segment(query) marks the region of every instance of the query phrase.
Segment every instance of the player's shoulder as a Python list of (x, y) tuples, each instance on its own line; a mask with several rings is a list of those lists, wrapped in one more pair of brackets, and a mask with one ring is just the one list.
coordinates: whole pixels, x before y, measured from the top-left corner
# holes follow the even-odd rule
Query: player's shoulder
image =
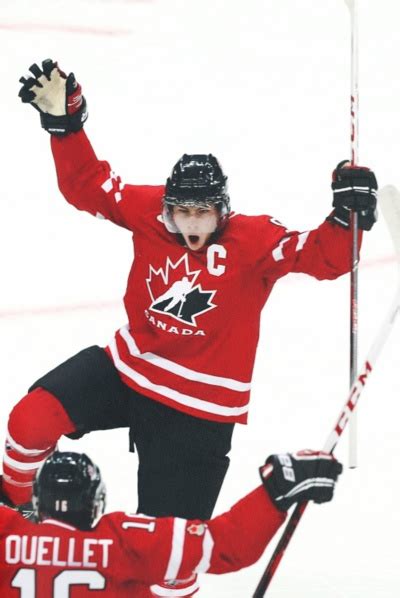
[(229, 222), (236, 226), (257, 227), (276, 226), (285, 227), (276, 217), (266, 214), (253, 215), (243, 214), (239, 212), (232, 212), (229, 216)]
[(127, 523), (132, 523), (138, 522), (142, 525), (136, 527), (141, 528), (146, 526), (146, 523), (156, 521), (156, 518), (152, 516), (149, 516), (138, 513), (134, 513), (121, 511), (114, 511), (107, 513), (103, 514), (99, 520), (96, 527), (100, 525), (104, 526), (109, 525), (113, 526), (118, 525), (123, 528), (134, 527), (134, 525), (129, 526), (127, 525), (121, 525)]
[(229, 228), (232, 232), (240, 235), (244, 235), (249, 238), (256, 240), (261, 237), (261, 238), (265, 239), (266, 236), (277, 236), (284, 235), (287, 230), (284, 224), (283, 224), (276, 218), (267, 214), (263, 215), (248, 215), (232, 212), (229, 218)]
[(120, 511), (114, 511), (107, 513), (103, 514), (93, 529), (99, 531), (109, 529), (115, 534), (122, 534), (129, 526), (126, 525), (126, 522), (130, 522), (131, 518), (137, 518), (141, 516)]
[(0, 521), (3, 521), (15, 519), (22, 518), (21, 514), (14, 508), (1, 504), (0, 507)]
[(139, 202), (143, 207), (148, 206), (150, 207), (154, 205), (160, 208), (162, 198), (165, 191), (165, 185), (139, 185), (125, 184), (122, 192), (122, 196)]
[(154, 532), (162, 530), (164, 532), (173, 525), (173, 518), (158, 518), (138, 513), (117, 511), (104, 514), (98, 522), (95, 529), (99, 531), (109, 530), (115, 536), (121, 539), (130, 537), (132, 541), (135, 536), (139, 541), (146, 537), (150, 538), (155, 535)]
[(4, 505), (0, 505), (0, 534), (3, 535), (9, 531), (15, 529), (26, 521), (20, 513), (16, 510), (10, 507)]
[(141, 227), (144, 223), (153, 222), (156, 217), (162, 212), (162, 199), (166, 188), (162, 185), (155, 186), (153, 185), (130, 185), (128, 184), (123, 186), (119, 202), (119, 208), (124, 215), (126, 223), (132, 223), (132, 230), (136, 230)]

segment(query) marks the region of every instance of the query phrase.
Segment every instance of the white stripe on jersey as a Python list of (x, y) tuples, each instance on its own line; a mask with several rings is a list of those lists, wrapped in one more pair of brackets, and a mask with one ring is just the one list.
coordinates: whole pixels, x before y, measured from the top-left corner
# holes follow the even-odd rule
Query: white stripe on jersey
[(50, 518), (41, 521), (41, 524), (49, 524), (64, 528), (73, 531), (77, 531), (78, 528), (74, 527), (71, 525), (65, 523), (65, 522), (57, 520)]
[(3, 458), (3, 462), (13, 470), (22, 471), (28, 471), (37, 469), (44, 463), (46, 459), (40, 461), (27, 463), (28, 462), (21, 462), (11, 458), (6, 454), (5, 454)]
[(195, 371), (180, 365), (168, 359), (159, 356), (150, 352), (140, 353), (135, 341), (129, 330), (129, 325), (126, 325), (119, 330), (121, 336), (125, 341), (132, 356), (142, 359), (147, 362), (173, 373), (186, 379), (211, 385), (219, 386), (240, 392), (248, 392), (251, 388), (251, 383), (242, 382), (234, 379), (217, 376)]
[(310, 231), (306, 231), (299, 234), (298, 238), (298, 242), (296, 246), (296, 252), (302, 250), (305, 244), (310, 233)]
[(114, 198), (117, 203), (122, 200), (122, 195), (120, 191), (121, 191), (124, 186), (125, 185), (121, 185), (120, 179), (116, 176), (115, 172), (111, 170), (110, 173), (110, 178), (107, 179), (101, 186), (102, 190), (107, 194), (111, 192), (114, 188), (114, 181), (116, 182), (118, 189), (114, 194)]
[[(278, 245), (272, 252), (273, 259), (277, 262), (283, 260), (285, 256), (283, 252), (285, 243), (291, 240), (295, 236), (286, 236), (281, 239)], [(302, 250), (310, 234), (310, 231), (304, 231), (306, 232), (299, 233), (295, 251), (297, 252)]]
[(284, 244), (290, 240), (290, 237), (283, 237), (280, 241), (278, 245), (272, 252), (273, 259), (277, 262), (283, 260), (284, 258), (283, 252), (283, 248)]
[(179, 589), (179, 587), (173, 587), (172, 585), (170, 589), (165, 587), (166, 586), (152, 585), (150, 588), (153, 594), (162, 598), (167, 597), (177, 597), (192, 596), (194, 592), (198, 590), (199, 586), (197, 582), (194, 582), (192, 585)]
[(102, 189), (107, 193), (108, 193), (112, 190), (113, 186), (113, 178), (111, 177), (105, 181), (101, 186)]
[(176, 518), (175, 517), (173, 527), (173, 533), (171, 551), (170, 557), (164, 578), (167, 580), (173, 580), (177, 578), (182, 562), (186, 525), (186, 519)]
[(163, 385), (159, 385), (152, 382), (144, 376), (136, 371), (121, 360), (118, 350), (115, 338), (110, 342), (109, 347), (115, 367), (122, 373), (132, 380), (142, 388), (150, 390), (175, 402), (206, 413), (227, 416), (239, 416), (248, 412), (248, 405), (240, 407), (228, 407), (184, 394)]
[(32, 483), (31, 481), (27, 482), (19, 482), (15, 480), (10, 476), (6, 473), (4, 471), (2, 475), (3, 481), (7, 482), (8, 484), (18, 488), (25, 488), (32, 487)]
[(16, 442), (12, 437), (8, 430), (8, 433), (6, 437), (6, 443), (8, 443), (12, 448), (16, 450), (20, 453), (24, 455), (31, 456), (38, 456), (46, 452), (53, 447), (50, 446), (44, 449), (27, 449), (21, 445)]
[(210, 532), (208, 529), (206, 529), (203, 540), (203, 554), (201, 560), (197, 566), (194, 570), (195, 573), (203, 573), (207, 572), (210, 566), (211, 558), (214, 545), (214, 541)]

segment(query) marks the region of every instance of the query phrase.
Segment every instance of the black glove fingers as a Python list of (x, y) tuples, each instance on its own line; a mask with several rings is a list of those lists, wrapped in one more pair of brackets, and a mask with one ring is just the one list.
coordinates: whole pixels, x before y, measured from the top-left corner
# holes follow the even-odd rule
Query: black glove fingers
[(343, 159), (337, 164), (336, 169), (337, 170), (341, 169), (346, 165), (348, 164), (351, 165), (351, 160), (347, 159)]
[(333, 181), (332, 188), (351, 187), (365, 187), (376, 190), (378, 186), (374, 173), (368, 170), (357, 168), (343, 168), (335, 175)]
[(28, 89), (27, 89), (23, 86), (20, 90), (18, 94), (18, 95), (23, 103), (30, 103), (34, 100), (36, 96), (34, 92), (32, 90)]
[(356, 204), (354, 200), (354, 195), (350, 192), (340, 192), (342, 193), (335, 194), (332, 206), (337, 209), (345, 209), (350, 210), (355, 208)]
[(35, 99), (36, 95), (34, 91), (33, 92), (33, 87), (37, 86), (42, 87), (42, 86), (37, 80), (32, 77), (24, 78), (26, 77), (21, 77), (19, 81), (23, 84), (18, 94), (21, 99), (23, 103), (31, 103)]
[(376, 209), (377, 201), (375, 194), (365, 193), (357, 191), (351, 192), (343, 192), (335, 195), (334, 200), (332, 204), (335, 209), (354, 210), (358, 212), (368, 210), (374, 211)]
[(30, 76), (28, 78), (22, 77), (19, 80), (19, 82), (23, 83), (23, 87), (28, 90), (35, 86), (42, 87), (43, 87), (41, 83), (35, 78), (34, 78)]
[(56, 69), (58, 64), (51, 59), (47, 59), (43, 61), (42, 60), (42, 64), (43, 74), (48, 78), (46, 79), (50, 80), (51, 73), (55, 67)]
[(376, 209), (377, 201), (376, 197), (372, 195), (368, 194), (361, 194), (361, 193), (356, 195), (356, 203), (355, 201), (356, 209), (357, 211), (370, 210), (374, 210)]
[(352, 187), (358, 188), (362, 187), (364, 188), (377, 190), (377, 182), (375, 176), (372, 176), (369, 174), (366, 175), (365, 172), (363, 175), (354, 177), (353, 175), (349, 181)]
[(336, 476), (335, 480), (338, 476), (342, 474), (343, 470), (343, 465), (337, 461), (335, 459), (334, 464), (335, 470), (334, 472)]
[(43, 72), (42, 71), (36, 63), (34, 63), (29, 67), (29, 71), (33, 74), (36, 79), (37, 79), (42, 76)]
[(327, 502), (329, 502), (333, 497), (333, 493), (334, 489), (333, 486), (329, 488), (320, 489), (316, 495), (313, 499), (315, 503), (320, 504)]
[(28, 76), (28, 78), (22, 76), (19, 80), (19, 82), (23, 84), (24, 87), (28, 89), (37, 84), (37, 80), (34, 78), (30, 76)]
[(377, 213), (375, 212), (372, 218), (369, 211), (368, 213), (363, 213), (359, 215), (359, 225), (362, 230), (369, 231), (373, 228), (372, 227), (377, 220)]
[(77, 86), (75, 76), (73, 72), (71, 72), (68, 76), (66, 82), (66, 90), (67, 96), (68, 96), (74, 92)]
[(328, 478), (336, 481), (338, 477), (342, 472), (343, 468), (341, 463), (339, 463), (332, 455), (332, 458), (319, 461), (316, 473), (316, 477)]

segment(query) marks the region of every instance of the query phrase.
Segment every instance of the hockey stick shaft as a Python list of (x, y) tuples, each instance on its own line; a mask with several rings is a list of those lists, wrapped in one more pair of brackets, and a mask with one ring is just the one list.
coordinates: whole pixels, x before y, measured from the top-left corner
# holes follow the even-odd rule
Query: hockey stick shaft
[(358, 74), (359, 70), (358, 65), (359, 60), (358, 37), (358, 13), (357, 0), (344, 0), (350, 12), (351, 32), (351, 74), (350, 107), (350, 139), (351, 161), (352, 165), (358, 165), (359, 153), (358, 147), (359, 143), (359, 121), (358, 117), (359, 109), (359, 91)]
[[(350, 140), (351, 162), (352, 166), (358, 165), (358, 144), (359, 140), (358, 113), (359, 100), (358, 87), (358, 19), (357, 0), (344, 0), (350, 12), (351, 28), (351, 79), (350, 102)], [(349, 368), (351, 388), (356, 378), (358, 367), (358, 276), (359, 257), (358, 236), (358, 214), (353, 211), (351, 217), (352, 245), (352, 257), (350, 279), (350, 364)], [(353, 468), (357, 467), (357, 419), (355, 413), (350, 423), (349, 430), (349, 467)]]
[[(400, 193), (395, 187), (386, 186), (379, 193), (379, 202), (389, 230), (395, 248), (399, 273), (399, 283), (390, 308), (371, 346), (364, 364), (350, 390), (347, 400), (342, 409), (338, 418), (327, 439), (323, 450), (332, 454), (349, 420), (353, 413), (362, 391), (391, 332), (397, 315), (400, 310)], [(266, 591), (282, 559), (286, 549), (303, 515), (308, 503), (298, 503), (293, 512), (262, 576), (252, 598), (262, 598)]]

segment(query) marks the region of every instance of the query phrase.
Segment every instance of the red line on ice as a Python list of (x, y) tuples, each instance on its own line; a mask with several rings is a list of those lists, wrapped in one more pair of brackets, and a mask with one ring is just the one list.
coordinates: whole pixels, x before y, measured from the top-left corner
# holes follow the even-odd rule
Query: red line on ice
[[(114, 308), (121, 304), (121, 300), (111, 300), (107, 301), (95, 301), (84, 303), (69, 304), (48, 306), (30, 307), (22, 307), (14, 309), (6, 309), (0, 310), (0, 319), (16, 317), (45, 316), (60, 313), (65, 313), (84, 310), (97, 310)], [(378, 266), (383, 264), (387, 264), (395, 262), (397, 258), (395, 255), (390, 255), (365, 261), (361, 265), (362, 268), (369, 268)]]
[(0, 23), (0, 30), (21, 31), (33, 32), (46, 30), (51, 31), (65, 33), (96, 35), (102, 36), (103, 35), (109, 36), (130, 35), (133, 31), (124, 29), (107, 29), (79, 26), (56, 24), (32, 23)]

